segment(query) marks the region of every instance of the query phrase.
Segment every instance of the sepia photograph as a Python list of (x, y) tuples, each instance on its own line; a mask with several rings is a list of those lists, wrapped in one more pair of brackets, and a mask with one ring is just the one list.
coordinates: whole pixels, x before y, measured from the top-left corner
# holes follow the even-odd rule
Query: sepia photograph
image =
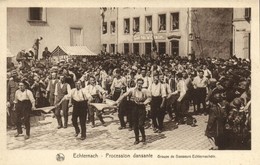
[[(251, 19), (251, 7), (237, 8), (206, 8), (192, 7), (182, 8), (170, 7), (166, 8), (154, 7), (84, 7), (80, 8), (52, 7), (6, 7), (7, 31), (7, 56), (6, 89), (7, 94), (6, 103), (6, 137), (6, 150), (206, 150), (252, 150), (251, 127)], [(57, 160), (65, 159), (61, 155), (57, 155)]]

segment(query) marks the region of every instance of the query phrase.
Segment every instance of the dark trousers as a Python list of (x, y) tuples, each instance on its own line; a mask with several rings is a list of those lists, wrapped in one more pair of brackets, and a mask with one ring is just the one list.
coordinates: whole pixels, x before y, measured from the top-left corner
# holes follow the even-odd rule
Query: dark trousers
[(87, 107), (87, 102), (85, 101), (79, 101), (81, 102), (74, 101), (74, 103), (72, 115), (72, 123), (75, 129), (75, 131), (77, 134), (80, 133), (80, 130), (78, 124), (78, 119), (77, 121), (78, 117), (80, 122), (81, 132), (81, 137), (86, 137), (86, 123)]
[(120, 90), (116, 88), (116, 90), (114, 91), (113, 98), (114, 102), (115, 101), (119, 98), (121, 94), (121, 90)]
[(89, 117), (90, 122), (91, 120), (92, 125), (95, 125), (95, 113), (96, 111), (96, 116), (97, 116), (101, 123), (105, 123), (102, 116), (102, 112), (98, 110), (94, 110), (96, 109), (92, 106), (90, 106), (88, 111), (89, 115), (88, 113)]
[(206, 112), (206, 100), (205, 102), (206, 96), (206, 88), (199, 88), (195, 89), (195, 96), (196, 94), (195, 100), (197, 107), (197, 112), (202, 112), (200, 108), (200, 104), (204, 105), (203, 106), (203, 112)]
[(166, 99), (165, 104), (165, 109), (168, 114), (171, 120), (173, 117), (173, 113), (172, 115), (173, 111), (172, 108), (173, 110), (173, 103), (170, 101), (172, 100)]
[[(101, 122), (101, 123), (105, 123), (102, 116), (102, 112), (98, 110), (96, 110), (93, 106), (89, 106), (88, 111), (89, 122), (90, 120), (92, 123), (92, 125), (95, 125), (95, 113), (96, 111), (96, 116), (98, 117)], [(102, 101), (99, 97), (98, 95), (92, 95), (93, 99), (93, 101), (91, 102), (96, 103), (101, 103)]]
[(185, 95), (182, 100), (179, 102), (177, 100), (176, 107), (176, 116), (175, 118), (177, 122), (182, 122), (183, 118), (188, 116), (189, 104), (189, 99), (188, 101)]
[(162, 97), (160, 96), (156, 97), (152, 97), (151, 104), (151, 113), (152, 123), (155, 129), (156, 128), (160, 130), (162, 130), (163, 126), (163, 121), (165, 114), (165, 108), (160, 108), (160, 106), (162, 102)]
[(17, 118), (16, 120), (17, 116), (16, 118), (17, 114), (16, 116), (16, 111), (13, 110), (14, 104), (15, 103), (11, 103), (9, 109), (8, 107), (9, 114), (7, 114), (7, 122), (8, 126), (16, 126), (16, 122)]
[(132, 103), (133, 108), (132, 109), (132, 114), (133, 124), (135, 136), (136, 141), (139, 141), (139, 132), (140, 130), (143, 139), (147, 138), (145, 136), (145, 131), (144, 127), (146, 114), (145, 110), (145, 106), (143, 105), (139, 105), (135, 103)]
[(128, 115), (127, 114), (127, 110), (128, 106), (127, 108), (127, 102), (128, 102), (126, 98), (124, 98), (120, 104), (118, 110), (118, 116), (120, 123), (121, 127), (126, 127), (126, 122), (124, 120), (124, 116)]
[(32, 106), (31, 102), (29, 100), (25, 100), (23, 101), (18, 101), (18, 103), (16, 105), (16, 109), (17, 119), (16, 124), (17, 128), (17, 132), (20, 134), (22, 134), (22, 129), (21, 124), (22, 126), (22, 120), (23, 120), (26, 130), (26, 135), (30, 136), (30, 114)]
[(68, 106), (69, 102), (68, 100), (64, 100), (55, 110), (55, 115), (57, 119), (58, 124), (59, 126), (63, 126), (61, 115), (61, 110), (63, 110), (64, 122), (64, 126), (67, 126), (68, 122)]
[(132, 128), (133, 126), (133, 115), (132, 111), (134, 104), (134, 102), (129, 100), (126, 102), (126, 106), (127, 112), (126, 111), (127, 118), (128, 124), (129, 122), (129, 127)]

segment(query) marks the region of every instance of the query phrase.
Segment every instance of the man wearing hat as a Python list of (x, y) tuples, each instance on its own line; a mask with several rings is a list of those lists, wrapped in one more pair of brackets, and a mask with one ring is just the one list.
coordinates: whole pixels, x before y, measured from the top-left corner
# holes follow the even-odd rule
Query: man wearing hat
[(63, 124), (61, 116), (61, 110), (63, 111), (64, 121), (64, 128), (67, 128), (68, 124), (68, 107), (69, 101), (67, 100), (62, 100), (64, 96), (70, 93), (71, 89), (70, 85), (67, 83), (65, 83), (65, 79), (64, 75), (61, 75), (60, 78), (60, 82), (57, 83), (55, 87), (55, 91), (54, 93), (55, 97), (55, 101), (54, 101), (56, 106), (55, 113), (56, 119), (57, 117), (58, 126), (57, 128), (59, 129), (63, 127)]
[(55, 97), (54, 92), (55, 94), (55, 88), (56, 84), (60, 81), (57, 79), (57, 74), (54, 72), (52, 72), (51, 75), (50, 80), (49, 78), (48, 85), (46, 90), (48, 93), (49, 103), (52, 107), (54, 105), (54, 101)]

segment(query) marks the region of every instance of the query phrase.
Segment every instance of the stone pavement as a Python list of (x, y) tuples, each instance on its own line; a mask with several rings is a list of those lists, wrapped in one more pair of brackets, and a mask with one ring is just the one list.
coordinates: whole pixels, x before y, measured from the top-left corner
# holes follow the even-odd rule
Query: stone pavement
[(31, 127), (31, 138), (25, 141), (23, 135), (15, 138), (14, 135), (17, 130), (7, 130), (7, 149), (14, 150), (14, 149), (31, 150), (51, 149), (56, 150), (103, 150), (153, 150), (207, 150), (212, 147), (204, 134), (206, 128), (208, 116), (200, 115), (194, 116), (197, 120), (197, 127), (192, 127), (188, 125), (179, 125), (178, 129), (173, 129), (174, 122), (168, 120), (168, 115), (166, 115), (164, 123), (166, 129), (161, 133), (153, 133), (152, 127), (146, 129), (147, 144), (143, 144), (133, 145), (135, 140), (133, 131), (128, 131), (128, 129), (118, 130), (119, 124), (117, 113), (114, 113), (103, 117), (107, 124), (106, 128), (100, 124), (99, 120), (96, 120), (97, 127), (91, 128), (91, 124), (87, 124), (87, 136), (86, 140), (82, 141), (74, 137), (74, 128), (71, 123), (71, 115), (69, 118), (69, 126), (65, 129), (56, 129), (57, 125), (56, 119), (52, 117), (52, 114), (48, 114), (43, 121), (38, 121), (36, 126)]

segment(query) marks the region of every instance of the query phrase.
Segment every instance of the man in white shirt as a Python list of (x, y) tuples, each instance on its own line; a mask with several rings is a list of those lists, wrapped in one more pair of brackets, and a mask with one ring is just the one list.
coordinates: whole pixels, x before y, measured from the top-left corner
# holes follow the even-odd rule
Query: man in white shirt
[[(92, 96), (91, 97), (89, 101), (89, 102), (96, 103), (102, 103), (106, 98), (106, 92), (100, 85), (96, 84), (96, 78), (94, 76), (90, 76), (89, 82), (90, 84), (85, 87), (85, 92)], [(89, 121), (93, 122), (92, 123), (92, 128), (95, 127), (95, 119), (94, 117), (95, 111), (94, 107), (89, 107)], [(98, 117), (102, 124), (103, 126), (105, 123), (102, 116), (101, 111), (100, 113), (97, 109), (96, 113), (97, 117)]]
[(72, 123), (75, 129), (75, 137), (77, 137), (80, 132), (80, 130), (78, 126), (78, 118), (79, 118), (81, 130), (81, 140), (85, 140), (86, 138), (86, 120), (88, 105), (87, 107), (87, 102), (91, 97), (91, 95), (84, 90), (81, 85), (81, 81), (77, 81), (75, 85), (76, 85), (76, 88), (72, 89), (70, 93), (68, 94), (66, 99), (69, 100), (70, 98), (73, 105), (72, 119)]
[(17, 119), (16, 117), (17, 134), (14, 136), (17, 137), (20, 135), (18, 134), (22, 134), (22, 126), (21, 128), (22, 122), (22, 118), (24, 119), (24, 123), (26, 130), (25, 140), (29, 139), (30, 135), (30, 113), (32, 109), (35, 109), (35, 100), (31, 91), (26, 89), (25, 90), (25, 86), (24, 82), (20, 82), (18, 87), (20, 88), (15, 92), (14, 107), (15, 111), (16, 109)]
[[(172, 91), (169, 84), (165, 82), (165, 76), (163, 75), (161, 75), (159, 76), (160, 82), (163, 86), (164, 87), (166, 92), (166, 96), (168, 96), (171, 92), (172, 94)], [(173, 118), (171, 106), (171, 104), (170, 106), (171, 102), (170, 100), (166, 98), (165, 103), (165, 109), (164, 109), (168, 114), (170, 118), (171, 121)]]
[[(135, 140), (134, 145), (139, 144), (137, 143), (141, 142), (145, 143), (146, 142), (145, 129), (144, 130), (145, 118), (146, 114), (145, 110), (145, 106), (151, 101), (151, 97), (150, 92), (146, 89), (142, 88), (143, 84), (143, 78), (142, 80), (141, 78), (137, 80), (137, 84), (135, 88), (132, 88), (125, 93), (120, 97), (119, 96), (118, 100), (115, 102), (120, 105), (120, 104), (124, 98), (129, 97), (131, 102), (132, 102), (132, 114), (133, 124), (135, 136)], [(141, 133), (142, 137), (141, 141), (139, 141), (139, 130)]]
[(187, 87), (184, 80), (183, 81), (183, 77), (182, 73), (177, 73), (177, 86), (176, 84), (177, 90), (170, 94), (169, 95), (170, 98), (173, 99), (177, 99), (177, 102), (175, 112), (175, 121), (177, 122), (176, 124), (185, 117), (185, 112), (186, 112), (188, 107), (187, 106), (187, 101), (186, 97)]
[(207, 65), (204, 64), (203, 67), (204, 77), (208, 78), (208, 79), (212, 78), (212, 72), (208, 69)]
[[(122, 94), (126, 92), (127, 82), (125, 77), (121, 76), (121, 74), (120, 70), (116, 70), (116, 75), (112, 83), (111, 88), (111, 92), (113, 95), (113, 100), (117, 100)], [(126, 122), (124, 120), (124, 116), (128, 115), (127, 114), (127, 110), (126, 106), (127, 104), (127, 100), (125, 97), (124, 99), (119, 106), (118, 113), (118, 115), (120, 123), (120, 127), (117, 129), (121, 130), (126, 128)]]
[(201, 102), (203, 106), (203, 112), (206, 113), (206, 104), (205, 100), (206, 98), (206, 94), (207, 90), (206, 89), (208, 85), (208, 79), (204, 76), (204, 72), (203, 70), (199, 70), (199, 75), (195, 77), (193, 81), (193, 85), (195, 90), (195, 94), (197, 109), (196, 113), (201, 113), (200, 106)]
[(158, 75), (154, 75), (153, 79), (153, 83), (149, 86), (148, 91), (152, 92), (151, 93), (152, 98), (151, 101), (151, 116), (154, 129), (154, 133), (155, 132), (161, 133), (163, 128), (163, 120), (165, 113), (165, 111), (163, 111), (166, 95), (166, 91), (164, 87), (159, 81), (159, 77)]
[(55, 103), (56, 107), (55, 111), (55, 115), (57, 119), (58, 125), (58, 129), (62, 128), (63, 126), (61, 115), (61, 110), (63, 111), (64, 121), (64, 128), (67, 128), (68, 120), (68, 107), (69, 101), (67, 100), (63, 100), (64, 96), (70, 93), (71, 88), (69, 84), (67, 83), (65, 83), (65, 78), (62, 74), (60, 77), (60, 82), (57, 83), (55, 87), (55, 93), (54, 91), (55, 99)]

